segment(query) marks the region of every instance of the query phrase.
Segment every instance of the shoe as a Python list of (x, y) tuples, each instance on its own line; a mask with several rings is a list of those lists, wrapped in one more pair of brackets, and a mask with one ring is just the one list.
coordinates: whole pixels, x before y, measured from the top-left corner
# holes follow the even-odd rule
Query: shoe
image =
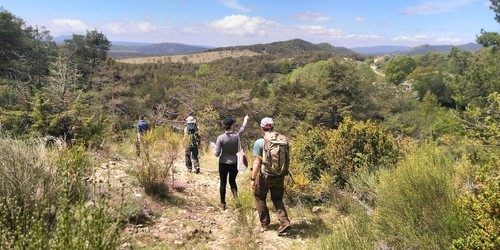
[(286, 235), (287, 235), (288, 230), (291, 228), (290, 224), (284, 224), (286, 225), (281, 225), (277, 231), (279, 236)]
[(264, 232), (269, 230), (268, 226), (267, 225), (263, 225), (260, 230), (260, 232)]
[(188, 173), (189, 171), (191, 174), (192, 170), (193, 169), (188, 169)]
[(221, 204), (223, 203), (219, 204), (219, 208), (222, 210), (226, 210), (226, 204)]
[(200, 169), (198, 167), (196, 170), (196, 174), (200, 174)]

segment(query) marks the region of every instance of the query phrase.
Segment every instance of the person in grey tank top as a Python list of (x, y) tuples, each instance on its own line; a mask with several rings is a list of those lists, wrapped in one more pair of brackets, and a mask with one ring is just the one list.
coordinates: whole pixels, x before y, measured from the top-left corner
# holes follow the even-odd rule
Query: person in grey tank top
[(222, 123), (224, 129), (224, 133), (218, 136), (215, 145), (214, 155), (219, 157), (220, 196), (220, 202), (219, 206), (222, 210), (226, 210), (226, 203), (225, 198), (227, 182), (229, 177), (229, 183), (231, 191), (235, 198), (237, 195), (237, 190), (236, 177), (238, 173), (237, 166), (237, 158), (236, 154), (239, 150), (238, 141), (238, 137), (242, 135), (246, 127), (249, 116), (247, 114), (244, 118), (243, 123), (237, 132), (233, 131), (234, 129), (235, 119), (231, 117), (225, 118)]

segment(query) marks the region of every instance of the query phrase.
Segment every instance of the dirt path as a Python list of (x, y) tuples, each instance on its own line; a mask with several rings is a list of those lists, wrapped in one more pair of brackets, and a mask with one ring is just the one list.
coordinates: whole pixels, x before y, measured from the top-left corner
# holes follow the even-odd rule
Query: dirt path
[[(279, 223), (273, 213), (271, 220), (270, 231), (260, 232), (257, 213), (253, 207), (253, 202), (247, 180), (249, 173), (239, 174), (237, 178), (240, 197), (245, 196), (245, 205), (237, 205), (237, 201), (233, 198), (228, 188), (226, 198), (228, 209), (222, 211), (218, 208), (219, 198), (219, 180), (215, 157), (203, 160), (200, 174), (189, 173), (180, 161), (174, 168), (175, 176), (175, 188), (166, 199), (155, 200), (144, 194), (136, 179), (133, 175), (134, 165), (137, 161), (125, 160), (111, 161), (102, 165), (95, 178), (99, 180), (109, 180), (111, 188), (123, 193), (123, 203), (127, 212), (131, 214), (136, 214), (137, 223), (129, 223), (123, 232), (121, 249), (246, 249), (301, 249), (306, 242), (301, 236), (302, 231), (299, 226), (293, 228), (289, 237), (278, 237), (276, 231)], [(271, 213), (274, 209), (269, 202)]]

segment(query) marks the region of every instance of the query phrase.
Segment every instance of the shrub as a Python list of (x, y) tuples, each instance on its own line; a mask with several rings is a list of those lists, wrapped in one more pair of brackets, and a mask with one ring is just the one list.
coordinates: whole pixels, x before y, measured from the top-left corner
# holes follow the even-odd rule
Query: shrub
[(408, 249), (424, 247), (428, 249), (440, 249), (449, 247), (453, 239), (462, 234), (464, 223), (464, 219), (458, 207), (458, 191), (453, 185), (453, 158), (434, 145), (429, 144), (414, 148), (403, 161), (399, 163), (395, 169), (382, 170), (380, 174), (379, 183), (376, 188), (377, 197), (375, 215), (375, 220), (381, 236), (392, 246), (398, 249)]
[(327, 162), (331, 167), (336, 176), (336, 180), (340, 185), (344, 185), (348, 183), (351, 175), (359, 171), (365, 171), (372, 172), (382, 168), (393, 166), (397, 162), (399, 154), (390, 134), (385, 132), (377, 125), (371, 121), (363, 122), (355, 122), (348, 118), (339, 126), (338, 130), (334, 130), (330, 131), (328, 141), (328, 146), (326, 150)]
[(169, 175), (172, 179), (172, 185), (174, 185), (174, 177), (172, 169), (174, 164), (174, 160), (179, 156), (181, 147), (183, 143), (183, 139), (181, 135), (174, 133), (171, 129), (163, 127), (158, 127), (150, 131), (141, 138), (140, 149), (141, 161), (137, 168), (137, 177), (147, 194), (160, 197), (166, 197), (168, 193), (168, 187), (167, 183)]
[(118, 219), (108, 213), (107, 196), (98, 196), (91, 200), (87, 200), (85, 194), (87, 187), (83, 185), (82, 178), (94, 167), (89, 159), (85, 154), (83, 147), (67, 148), (62, 140), (55, 139), (49, 141), (42, 139), (23, 141), (10, 138), (0, 138), (0, 175), (3, 180), (0, 185), (0, 249), (109, 249), (118, 248), (120, 237), (120, 228), (118, 224)]
[(453, 249), (500, 249), (500, 243), (500, 177), (498, 172), (499, 166), (499, 161), (498, 156), (493, 156), (490, 161), (485, 164), (477, 171), (474, 183), (475, 188), (472, 192), (464, 193), (461, 199), (461, 206), (464, 210), (469, 220), (468, 234), (458, 239), (453, 242)]
[[(288, 189), (294, 191), (294, 197), (299, 198), (303, 197), (312, 200), (318, 199), (319, 194), (333, 195), (335, 188), (343, 188), (348, 186), (357, 192), (361, 192), (361, 198), (366, 197), (373, 200), (370, 188), (366, 182), (374, 183), (375, 177), (366, 178), (364, 185), (361, 177), (357, 177), (357, 185), (353, 187), (351, 179), (355, 176), (367, 172), (368, 175), (373, 174), (380, 168), (392, 167), (397, 162), (400, 152), (391, 136), (374, 123), (370, 121), (366, 122), (356, 122), (347, 117), (337, 130), (328, 130), (321, 128), (310, 129), (306, 134), (298, 135), (294, 138), (291, 153), (291, 171), (294, 177), (298, 176), (299, 183), (308, 183), (302, 177), (311, 182), (311, 187), (306, 188), (298, 186), (293, 186)], [(357, 186), (364, 190), (356, 190)]]

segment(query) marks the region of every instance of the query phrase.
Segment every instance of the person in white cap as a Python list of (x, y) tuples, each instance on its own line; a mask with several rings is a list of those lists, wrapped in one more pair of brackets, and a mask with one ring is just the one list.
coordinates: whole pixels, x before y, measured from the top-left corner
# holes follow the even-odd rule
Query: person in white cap
[(253, 165), (253, 170), (251, 174), (250, 185), (254, 192), (255, 202), (258, 212), (261, 225), (261, 231), (267, 231), (270, 223), (270, 219), (269, 210), (266, 203), (267, 193), (271, 192), (271, 199), (275, 208), (277, 217), (280, 221), (280, 225), (278, 229), (278, 235), (286, 235), (288, 230), (290, 229), (290, 221), (283, 201), (284, 191), (284, 176), (273, 176), (266, 173), (264, 168), (268, 165), (263, 166), (262, 164), (269, 164), (264, 161), (265, 139), (269, 137), (269, 135), (274, 134), (278, 135), (279, 133), (273, 132), (274, 126), (274, 122), (272, 118), (266, 117), (262, 119), (260, 124), (261, 130), (264, 134), (264, 138), (261, 138), (255, 141), (252, 153), (255, 159)]
[(201, 146), (201, 139), (196, 123), (196, 121), (193, 116), (187, 116), (186, 121), (187, 125), (184, 130), (185, 135), (189, 137), (188, 140), (188, 144), (185, 150), (185, 163), (187, 168), (189, 172), (192, 172), (194, 167), (195, 174), (200, 174), (200, 167), (198, 158), (199, 150)]

